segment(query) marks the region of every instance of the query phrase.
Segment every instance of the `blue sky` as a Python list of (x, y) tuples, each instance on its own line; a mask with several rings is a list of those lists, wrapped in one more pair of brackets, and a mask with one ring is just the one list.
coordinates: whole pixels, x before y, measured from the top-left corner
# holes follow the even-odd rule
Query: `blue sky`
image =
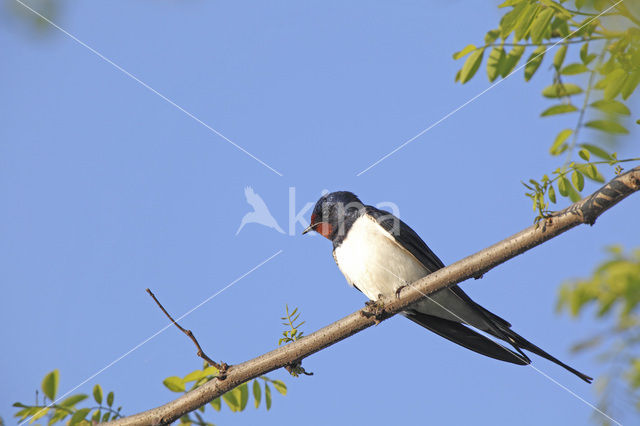
[[(538, 119), (547, 102), (538, 94), (551, 78), (542, 71), (527, 85), (518, 73), (360, 177), (355, 174), (490, 85), (483, 75), (463, 87), (452, 82), (459, 65), (450, 55), (470, 42), (479, 42), (500, 16), (495, 2), (213, 2), (123, 1), (63, 2), (56, 23), (284, 175), (280, 177), (57, 30), (38, 33), (12, 12), (9, 0), (1, 8), (0, 45), (5, 64), (0, 68), (0, 197), (0, 266), (3, 294), (0, 300), (1, 374), (0, 415), (11, 424), (14, 401), (30, 402), (45, 373), (59, 367), (61, 374), (60, 392), (69, 390), (168, 324), (144, 290), (149, 286), (177, 317), (282, 249), (282, 253), (183, 319), (211, 357), (235, 364), (277, 347), (285, 304), (301, 308), (307, 334), (361, 307), (365, 299), (347, 285), (332, 259), (330, 243), (318, 237), (301, 236), (298, 224), (293, 237), (252, 223), (235, 235), (243, 215), (251, 210), (244, 199), (244, 186), (253, 186), (283, 228), (288, 231), (290, 188), (295, 188), (296, 211), (326, 190), (352, 190), (370, 205), (389, 200), (446, 264), (453, 262), (528, 226), (533, 216), (519, 180), (538, 177), (556, 167), (546, 150), (559, 128), (574, 126), (573, 118)], [(372, 425), (406, 422), (441, 424), (585, 424), (592, 409), (532, 369), (486, 359), (450, 343), (399, 317), (380, 324), (305, 360), (304, 366), (316, 375), (295, 379), (281, 371), (270, 374), (290, 387), (286, 398), (276, 394), (271, 412), (250, 408), (240, 415), (224, 410), (209, 417), (217, 424), (298, 424), (303, 416), (308, 424), (365, 422)], [(461, 285), (476, 301), (513, 323), (515, 330), (574, 367), (596, 376), (605, 370), (592, 357), (569, 354), (570, 344), (604, 327), (587, 319), (575, 321), (554, 312), (557, 286), (566, 279), (588, 275), (608, 244), (638, 245), (640, 230), (630, 224), (637, 219), (640, 197), (632, 197), (601, 217), (594, 227), (580, 227), (493, 270), (480, 280)], [(116, 401), (130, 414), (167, 402), (175, 396), (160, 383), (165, 376), (182, 375), (201, 365), (190, 342), (175, 329), (168, 329), (78, 389), (89, 394), (95, 382), (116, 393)], [(535, 366), (588, 401), (596, 401), (595, 389), (547, 361), (534, 357)], [(621, 146), (620, 158), (631, 153), (629, 144)]]

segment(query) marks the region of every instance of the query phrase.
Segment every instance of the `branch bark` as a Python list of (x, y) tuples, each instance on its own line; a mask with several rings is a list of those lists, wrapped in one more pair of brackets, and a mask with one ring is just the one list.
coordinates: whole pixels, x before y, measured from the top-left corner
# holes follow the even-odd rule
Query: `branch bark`
[(215, 379), (196, 389), (162, 406), (111, 422), (115, 425), (150, 425), (167, 424), (204, 405), (241, 384), (259, 376), (300, 361), (305, 358), (407, 308), (427, 295), (445, 287), (453, 285), (474, 277), (478, 277), (500, 264), (580, 224), (593, 225), (600, 215), (632, 193), (640, 190), (640, 167), (636, 167), (612, 180), (590, 196), (553, 215), (537, 226), (532, 226), (493, 245), (431, 274), (404, 288), (397, 298), (384, 299), (383, 312), (372, 316), (368, 308), (361, 309), (297, 341), (240, 364), (229, 367), (225, 379)]

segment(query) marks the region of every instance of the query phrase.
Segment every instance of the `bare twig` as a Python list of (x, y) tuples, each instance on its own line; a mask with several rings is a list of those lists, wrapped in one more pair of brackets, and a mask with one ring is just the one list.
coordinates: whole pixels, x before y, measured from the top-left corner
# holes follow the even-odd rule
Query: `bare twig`
[(216, 379), (222, 380), (225, 378), (225, 374), (229, 366), (225, 362), (218, 363), (214, 361), (205, 354), (200, 345), (198, 341), (194, 335), (191, 330), (185, 329), (177, 323), (164, 307), (159, 301), (151, 290), (147, 287), (146, 291), (153, 299), (159, 307), (175, 326), (192, 340), (198, 350), (197, 355), (204, 360), (211, 366), (219, 370), (219, 375)]
[[(640, 190), (640, 167), (636, 167), (612, 180), (590, 196), (545, 219), (543, 226), (532, 226), (492, 246), (428, 275), (404, 288), (397, 297), (384, 299), (384, 313), (380, 319), (387, 318), (405, 309), (433, 292), (483, 274), (496, 266), (581, 224), (593, 224), (601, 214), (634, 192)], [(230, 367), (225, 380), (214, 379), (200, 387), (162, 406), (111, 422), (115, 425), (147, 425), (168, 424), (185, 414), (204, 405), (241, 384), (267, 373), (299, 361), (317, 352), (375, 324), (378, 319), (373, 316), (366, 316), (358, 311), (299, 340), (240, 364)]]

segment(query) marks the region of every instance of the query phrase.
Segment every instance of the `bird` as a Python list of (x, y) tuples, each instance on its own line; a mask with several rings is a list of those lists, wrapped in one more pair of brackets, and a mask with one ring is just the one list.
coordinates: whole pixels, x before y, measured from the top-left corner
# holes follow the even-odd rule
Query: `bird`
[[(381, 297), (392, 297), (408, 285), (445, 266), (442, 262), (412, 228), (391, 213), (369, 205), (364, 205), (356, 195), (347, 191), (338, 191), (323, 195), (317, 202), (312, 212), (310, 224), (302, 234), (314, 231), (333, 242), (333, 258), (349, 284), (373, 301), (377, 301)], [(476, 303), (457, 284), (434, 292), (401, 313), (405, 317), (438, 335), (470, 350), (491, 358), (519, 365), (528, 365), (532, 362), (522, 350), (529, 351), (564, 368), (590, 384), (593, 379), (559, 360), (513, 331), (510, 323)], [(514, 350), (508, 348), (478, 331), (507, 342)]]
[(257, 223), (274, 229), (281, 233), (284, 233), (273, 216), (271, 214), (263, 199), (254, 191), (252, 187), (246, 186), (244, 192), (247, 203), (251, 205), (254, 210), (244, 215), (241, 221), (241, 223), (236, 233), (237, 236), (243, 227), (248, 223)]

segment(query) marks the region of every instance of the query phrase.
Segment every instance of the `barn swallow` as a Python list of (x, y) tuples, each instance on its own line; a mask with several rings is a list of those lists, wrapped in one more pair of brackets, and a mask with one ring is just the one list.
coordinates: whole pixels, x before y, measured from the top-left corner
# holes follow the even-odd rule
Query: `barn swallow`
[[(348, 283), (374, 302), (381, 296), (388, 297), (396, 295), (400, 289), (443, 267), (442, 262), (412, 228), (390, 213), (362, 203), (356, 195), (350, 192), (340, 191), (327, 194), (319, 199), (312, 212), (310, 226), (304, 230), (303, 234), (313, 230), (333, 242), (333, 257)], [(485, 356), (519, 365), (527, 365), (532, 363), (522, 350), (536, 354), (561, 366), (591, 384), (592, 378), (567, 365), (513, 331), (510, 323), (477, 304), (458, 285), (454, 285), (434, 292), (401, 313), (407, 318), (429, 330), (455, 343)], [(479, 330), (504, 341), (513, 347), (514, 351), (472, 329)]]

